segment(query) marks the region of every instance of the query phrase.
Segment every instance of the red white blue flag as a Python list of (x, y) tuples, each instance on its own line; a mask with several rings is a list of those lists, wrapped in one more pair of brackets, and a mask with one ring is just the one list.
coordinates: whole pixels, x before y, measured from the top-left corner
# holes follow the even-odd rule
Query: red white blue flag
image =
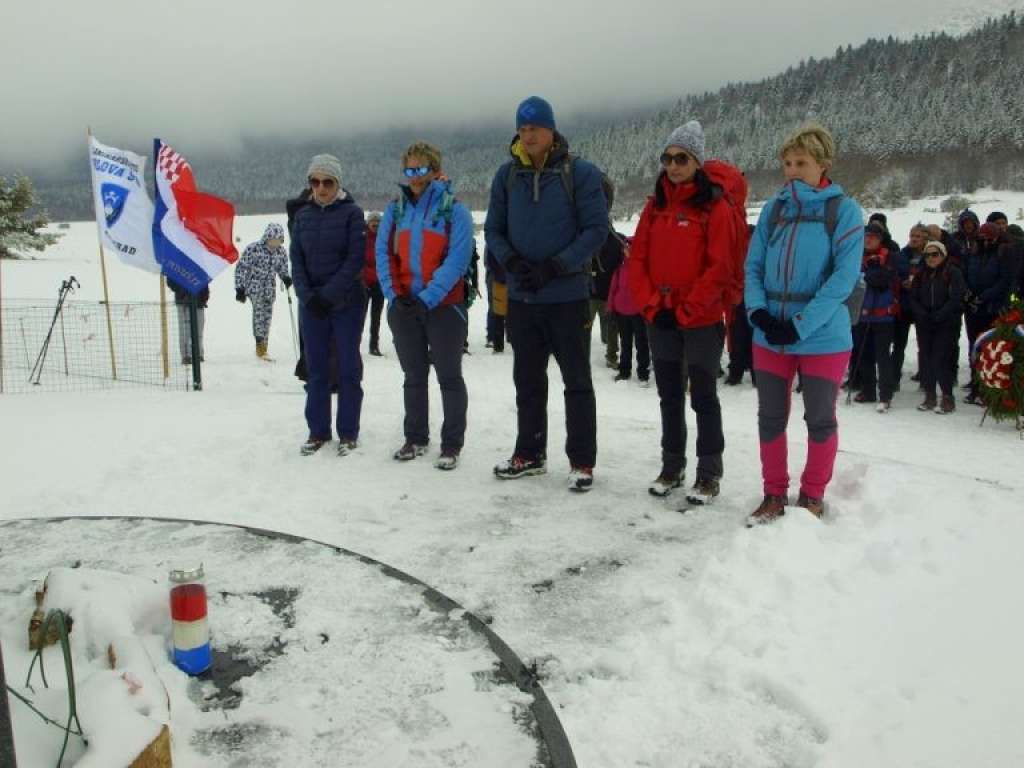
[(154, 142), (156, 188), (155, 215), (152, 228), (154, 250), (163, 272), (169, 279), (183, 286), (192, 294), (198, 294), (224, 269), (238, 260), (238, 254), (233, 242), (234, 207), (228, 201), (198, 191), (190, 164), (171, 147), (157, 138)]

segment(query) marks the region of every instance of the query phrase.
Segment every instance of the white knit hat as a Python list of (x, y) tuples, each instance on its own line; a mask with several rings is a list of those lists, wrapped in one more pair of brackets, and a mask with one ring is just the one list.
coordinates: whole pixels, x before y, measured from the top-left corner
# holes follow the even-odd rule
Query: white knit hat
[(674, 146), (684, 149), (696, 158), (699, 164), (703, 165), (705, 161), (705, 136), (701, 125), (697, 120), (692, 120), (676, 128), (671, 134), (665, 146), (669, 147)]

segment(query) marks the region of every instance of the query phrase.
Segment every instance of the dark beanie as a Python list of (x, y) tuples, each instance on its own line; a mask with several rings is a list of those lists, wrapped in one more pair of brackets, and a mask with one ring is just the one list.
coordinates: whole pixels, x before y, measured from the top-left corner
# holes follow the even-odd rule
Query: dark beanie
[(870, 234), (874, 234), (884, 241), (888, 233), (883, 224), (876, 220), (872, 220), (865, 227), (865, 235)]
[(1008, 221), (1008, 217), (1005, 213), (998, 211), (993, 211), (988, 215), (986, 219), (986, 223), (993, 223), (1000, 219)]
[(547, 128), (554, 131), (556, 127), (553, 110), (549, 102), (538, 96), (531, 96), (522, 102), (518, 107), (516, 113), (516, 130), (526, 124)]
[(877, 212), (872, 214), (869, 218), (869, 223), (875, 221), (879, 222), (887, 229), (887, 217), (885, 213)]

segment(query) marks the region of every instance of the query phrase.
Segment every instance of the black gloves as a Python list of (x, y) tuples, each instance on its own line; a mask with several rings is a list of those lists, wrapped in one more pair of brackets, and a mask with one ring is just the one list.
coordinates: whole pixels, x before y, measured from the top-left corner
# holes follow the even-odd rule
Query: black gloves
[(766, 341), (770, 344), (776, 346), (785, 346), (797, 343), (800, 338), (792, 320), (780, 321), (770, 314), (767, 310), (762, 308), (754, 311), (750, 317), (750, 322), (764, 333)]
[(798, 342), (800, 338), (792, 320), (781, 321), (775, 320), (773, 327), (765, 331), (765, 337), (769, 344), (780, 346), (785, 346), (792, 345)]
[(318, 318), (323, 319), (328, 318), (333, 307), (332, 303), (317, 293), (314, 293), (305, 305), (311, 314)]
[(664, 309), (658, 312), (654, 317), (653, 322), (654, 325), (664, 330), (674, 330), (678, 327), (674, 310)]
[(552, 257), (541, 262), (527, 262), (529, 266), (528, 270), (517, 274), (519, 287), (523, 290), (531, 293), (539, 291), (561, 273), (561, 269), (558, 263)]
[(281, 277), (282, 282), (287, 290), (289, 288), (292, 286), (293, 282), (290, 276), (285, 275)]
[(237, 302), (244, 303), (246, 299), (246, 295), (245, 290), (241, 288), (237, 288), (235, 297)]
[(750, 322), (756, 327), (765, 332), (775, 324), (775, 319), (767, 310), (762, 308), (754, 311), (750, 317)]
[(409, 295), (397, 297), (396, 302), (396, 309), (409, 318), (421, 321), (425, 320), (428, 311), (426, 306), (419, 298)]
[(507, 259), (504, 266), (507, 272), (519, 276), (523, 276), (531, 271), (531, 267), (530, 263), (517, 253), (513, 252)]

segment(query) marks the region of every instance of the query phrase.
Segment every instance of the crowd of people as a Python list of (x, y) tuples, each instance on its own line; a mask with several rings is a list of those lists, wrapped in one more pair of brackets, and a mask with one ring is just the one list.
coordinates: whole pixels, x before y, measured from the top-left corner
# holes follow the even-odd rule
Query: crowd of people
[[(982, 224), (972, 211), (964, 211), (954, 232), (918, 223), (901, 249), (879, 213), (865, 224), (861, 207), (830, 177), (836, 142), (822, 125), (808, 125), (786, 138), (778, 151), (784, 184), (765, 204), (755, 227), (745, 223), (746, 182), (738, 168), (708, 157), (701, 123), (692, 120), (672, 131), (661, 151), (661, 169), (631, 239), (613, 230), (609, 220), (615, 187), (595, 165), (571, 153), (547, 100), (534, 96), (519, 104), (509, 158), (494, 174), (484, 229), (488, 347), (497, 355), (512, 347), (517, 431), (510, 457), (493, 468), (496, 478), (511, 480), (546, 473), (548, 456), (548, 361), (553, 356), (563, 377), (569, 490), (583, 493), (593, 487), (599, 431), (589, 348), (596, 319), (605, 362), (617, 380), (647, 384), (653, 370), (661, 412), (661, 467), (647, 491), (662, 498), (683, 487), (687, 462), (686, 400), (696, 417), (696, 477), (685, 493), (689, 505), (709, 504), (721, 491), (726, 443), (717, 386), (740, 384), (748, 371), (756, 388), (764, 498), (747, 520), (753, 526), (782, 516), (791, 499), (786, 433), (795, 378), (804, 402), (809, 447), (796, 504), (821, 517), (838, 447), (836, 403), (843, 388), (885, 414), (902, 382), (910, 328), (916, 329), (921, 410), (952, 413), (962, 322), (970, 344), (987, 329), (1020, 284), (1024, 233), (996, 211)], [(363, 394), (360, 346), (366, 314), (371, 314), (369, 352), (380, 355), (380, 314), (385, 316), (404, 376), (404, 441), (392, 454), (397, 461), (413, 461), (429, 452), (428, 370), (435, 369), (444, 410), (436, 468), (455, 470), (464, 444), (469, 396), (462, 371), (468, 328), (468, 306), (476, 293), (474, 229), (470, 211), (457, 199), (437, 147), (417, 141), (400, 156), (401, 193), (383, 212), (367, 217), (342, 185), (341, 164), (331, 155), (315, 155), (307, 169), (308, 189), (288, 204), (291, 272), (283, 261), (283, 231), (275, 224), (244, 253), (236, 274), (237, 298), (251, 301), (257, 354), (265, 356), (275, 277), (293, 285), (298, 299), (306, 388), (307, 456), (321, 450), (336, 435), (339, 456), (357, 450)], [(979, 403), (972, 376), (965, 401)], [(338, 393), (333, 428), (331, 394)], [(728, 346), (728, 372), (721, 369)]]

